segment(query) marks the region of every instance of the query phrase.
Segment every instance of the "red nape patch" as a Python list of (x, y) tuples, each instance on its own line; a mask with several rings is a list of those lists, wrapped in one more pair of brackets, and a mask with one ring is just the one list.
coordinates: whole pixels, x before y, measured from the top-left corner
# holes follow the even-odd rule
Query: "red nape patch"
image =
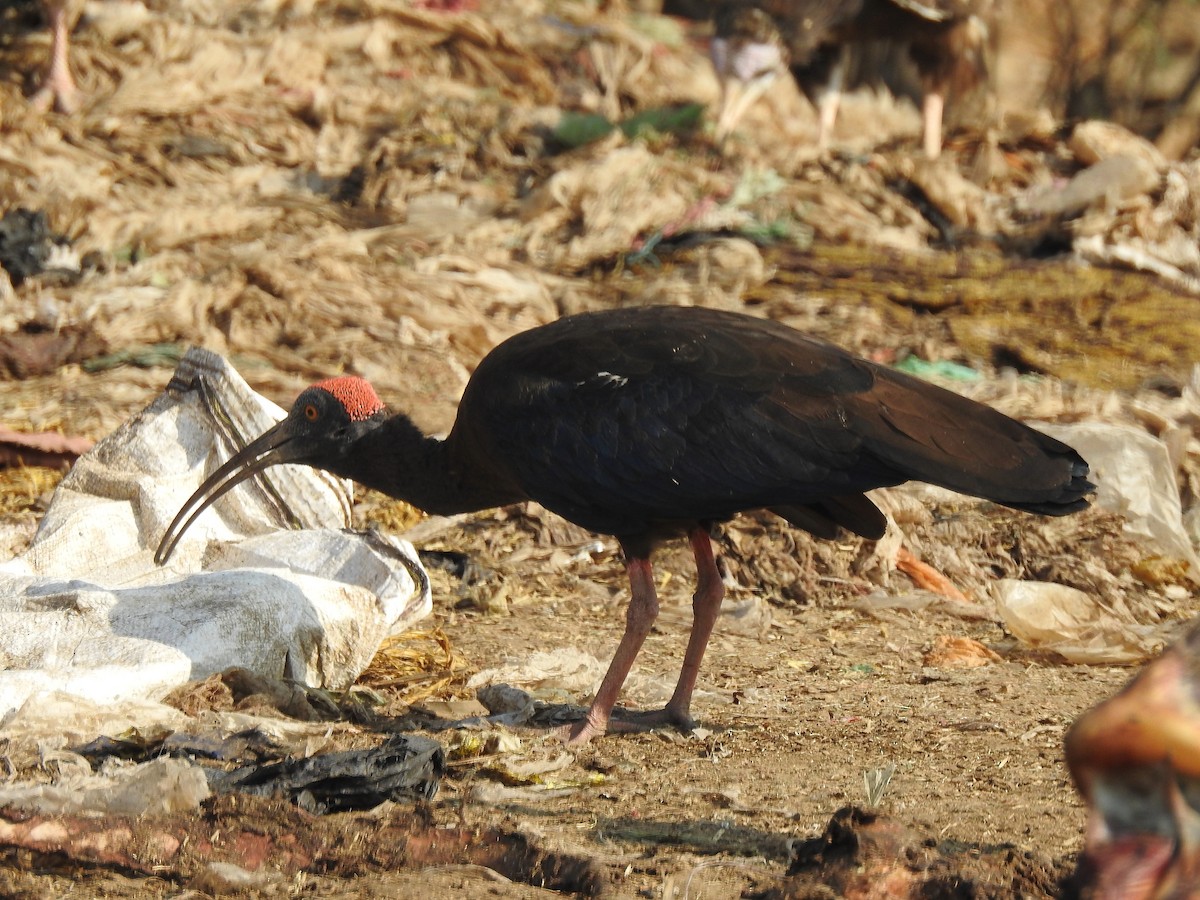
[(318, 382), (313, 387), (325, 390), (341, 403), (352, 421), (361, 421), (369, 418), (384, 409), (384, 405), (371, 385), (363, 378), (352, 376), (341, 376)]

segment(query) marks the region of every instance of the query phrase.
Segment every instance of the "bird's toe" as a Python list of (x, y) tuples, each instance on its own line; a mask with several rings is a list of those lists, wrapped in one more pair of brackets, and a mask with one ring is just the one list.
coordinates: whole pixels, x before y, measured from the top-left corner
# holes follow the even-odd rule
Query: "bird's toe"
[(30, 105), (36, 111), (43, 114), (52, 111), (66, 115), (72, 115), (80, 109), (81, 99), (79, 90), (73, 86), (64, 86), (51, 83), (47, 83), (37, 90), (30, 99)]
[(589, 718), (582, 721), (568, 724), (554, 730), (553, 734), (557, 737), (568, 747), (575, 747), (582, 746), (595, 737), (605, 734), (607, 730), (607, 724), (596, 725)]
[(692, 718), (687, 710), (675, 709), (668, 706), (657, 710), (631, 712), (625, 711), (609, 723), (608, 731), (645, 731), (665, 727), (673, 727), (684, 733), (690, 732), (698, 727), (697, 722)]

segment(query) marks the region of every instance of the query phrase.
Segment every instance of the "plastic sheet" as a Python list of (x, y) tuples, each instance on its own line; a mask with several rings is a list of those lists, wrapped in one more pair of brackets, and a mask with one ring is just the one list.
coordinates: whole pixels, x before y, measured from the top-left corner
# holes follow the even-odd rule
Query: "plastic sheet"
[(122, 768), (105, 775), (77, 775), (61, 778), (54, 784), (19, 783), (0, 787), (0, 806), (31, 812), (56, 815), (85, 813), (132, 816), (178, 813), (195, 810), (211, 793), (202, 769), (186, 761), (167, 758)]
[(1166, 629), (1155, 626), (1143, 626), (1122, 619), (1086, 593), (1064, 585), (1002, 578), (992, 587), (997, 606), (1006, 628), (1016, 637), (1031, 647), (1055, 651), (1072, 663), (1130, 665), (1142, 662), (1158, 651), (1166, 641)]
[(0, 568), (0, 717), (37, 692), (53, 690), (104, 702), (130, 698), (158, 699), (174, 686), (235, 666), (320, 687), (343, 688), (354, 682), (385, 636), (408, 628), (430, 611), (429, 583), (410, 544), (389, 537), (349, 532), (350, 484), (306, 467), (280, 466), (226, 494), (192, 525), (167, 567), (155, 566), (152, 553), (168, 522), (204, 477), (230, 453), (282, 417), (282, 410), (254, 393), (223, 358), (204, 350), (187, 353), (166, 392), (83, 457), (60, 485), (29, 549)]
[(1075, 448), (1089, 463), (1097, 487), (1096, 502), (1099, 507), (1124, 515), (1127, 521), (1126, 532), (1146, 539), (1148, 555), (1159, 554), (1187, 562), (1193, 576), (1200, 576), (1200, 563), (1184, 525), (1180, 497), (1173, 464), (1166, 444), (1140, 428), (1096, 422), (1065, 425), (1038, 424), (1039, 429)]

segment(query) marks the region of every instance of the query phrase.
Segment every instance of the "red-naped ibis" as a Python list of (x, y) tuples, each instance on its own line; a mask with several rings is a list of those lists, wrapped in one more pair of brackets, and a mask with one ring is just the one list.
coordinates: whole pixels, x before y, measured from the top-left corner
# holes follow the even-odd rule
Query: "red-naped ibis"
[(819, 111), (819, 145), (826, 146), (836, 118), (844, 76), (844, 46), (867, 41), (887, 41), (905, 44), (923, 82), (923, 144), (926, 155), (936, 159), (942, 148), (942, 119), (948, 91), (966, 91), (986, 77), (987, 24), (984, 17), (993, 0), (715, 0), (711, 58), (723, 92), (717, 124), (718, 137), (726, 135), (777, 74), (786, 68)]
[(1081, 895), (1096, 900), (1200, 900), (1200, 625), (1195, 625), (1181, 641), (1143, 669), (1121, 692), (1081, 716), (1066, 735), (1066, 757), (1071, 774), (1090, 811), (1078, 877)]
[(444, 441), (426, 436), (404, 414), (388, 415), (371, 385), (357, 377), (332, 378), (301, 392), (286, 418), (215, 471), (184, 505), (162, 539), (155, 560), (164, 562), (189, 524), (208, 504), (245, 478), (277, 463), (304, 463), (347, 477), (436, 514), (453, 514), (533, 500), (586, 529), (617, 536), (624, 553), (632, 593), (625, 631), (584, 722), (571, 727), (568, 740), (579, 743), (607, 730), (613, 705), (659, 610), (650, 554), (661, 541), (687, 535), (699, 569), (693, 623), (677, 688), (664, 709), (644, 716), (638, 724), (690, 724), (690, 699), (724, 591), (710, 544), (710, 528), (744, 510), (766, 508), (818, 537), (833, 538), (840, 528), (876, 540), (885, 533), (886, 517), (862, 492), (917, 479), (1035, 513), (1063, 515), (1086, 507), (1088, 465), (1072, 448), (970, 399), (862, 359), (778, 323), (746, 315), (700, 308), (652, 307), (578, 314), (523, 332), (501, 343), (481, 361), (465, 389), (452, 430)]

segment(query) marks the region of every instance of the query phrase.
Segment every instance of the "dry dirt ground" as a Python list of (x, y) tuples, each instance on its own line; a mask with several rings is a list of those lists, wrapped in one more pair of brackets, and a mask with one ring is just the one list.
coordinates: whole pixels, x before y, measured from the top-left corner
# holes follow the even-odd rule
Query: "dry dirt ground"
[[(717, 92), (700, 47), (669, 22), (606, 16), (584, 5), (523, 0), (449, 12), (400, 1), (123, 3), (95, 3), (79, 32), (76, 65), (87, 101), (77, 117), (36, 117), (24, 105), (45, 38), (17, 28), (0, 47), (7, 67), (0, 88), (0, 209), (37, 208), (87, 256), (82, 276), (41, 277), (0, 293), (4, 426), (101, 437), (160, 392), (182, 347), (196, 342), (230, 355), (253, 386), (285, 406), (308, 381), (342, 371), (361, 373), (430, 429), (446, 429), (469, 367), (498, 339), (568, 311), (636, 303), (701, 303), (768, 314), (887, 362), (908, 354), (968, 363), (989, 376), (973, 390), (1014, 414), (1071, 421), (1095, 416), (1170, 432), (1158, 402), (1178, 394), (1199, 354), (1192, 295), (1146, 277), (1004, 258), (992, 248), (931, 251), (939, 233), (890, 179), (915, 152), (919, 124), (912, 106), (874, 97), (848, 102), (842, 132), (850, 151), (820, 158), (811, 148), (812, 111), (782, 87), (731, 148), (716, 148), (703, 129), (563, 148), (552, 132), (562, 111), (621, 117), (670, 104), (713, 101)], [(871, 806), (914, 833), (906, 860), (941, 854), (942, 896), (1056, 896), (1080, 846), (1084, 815), (1062, 762), (1062, 735), (1075, 717), (1128, 679), (1129, 668), (1075, 665), (1022, 647), (999, 625), (987, 588), (997, 576), (1060, 581), (1092, 593), (1138, 625), (1184, 622), (1197, 608), (1189, 587), (1152, 574), (1114, 516), (1095, 511), (1055, 524), (946, 499), (898, 506), (906, 545), (969, 594), (970, 604), (924, 594), (882, 554), (856, 540), (819, 545), (753, 517), (730, 526), (718, 548), (735, 587), (708, 654), (694, 710), (702, 731), (608, 736), (568, 755), (539, 728), (515, 729), (519, 742), (453, 761), (434, 801), (379, 812), (311, 817), (277, 801), (214, 801), (188, 820), (136, 825), (196, 836), (255, 835), (263, 857), (286, 874), (245, 894), (310, 897), (533, 897), (556, 891), (667, 898), (734, 897), (783, 889), (790, 856), (847, 805)], [(470, 675), (562, 647), (607, 660), (623, 626), (624, 574), (612, 541), (582, 534), (536, 509), (513, 509), (430, 528), (420, 544), (470, 568), (434, 572), (434, 627), (445, 631), (455, 665), (432, 660), (411, 687), (372, 677), (380, 704), (366, 723), (331, 724), (331, 745), (366, 746), (390, 730), (416, 729), (445, 739), (436, 722), (473, 698)], [(10, 848), (0, 854), (0, 894), (26, 897), (183, 896), (217, 892), (198, 849), (162, 870)], [(660, 702), (678, 670), (689, 619), (690, 562), (683, 547), (661, 555), (663, 613), (625, 699), (635, 707)], [(1052, 132), (1003, 147), (1000, 189), (1046, 176), (1066, 154)], [(986, 665), (958, 669), (929, 655), (942, 638), (975, 638), (994, 653)], [(11, 485), (4, 509), (9, 553), (29, 538), (42, 497), (14, 503)], [(985, 142), (966, 131), (950, 142), (950, 166), (979, 164)], [(411, 524), (410, 513), (364, 496), (363, 521)], [(1195, 441), (1179, 443), (1184, 504), (1194, 501)], [(251, 855), (242, 844), (212, 853), (245, 864)], [(1046, 377), (996, 379), (1001, 364)], [(836, 891), (794, 885), (793, 896), (836, 897)], [(690, 244), (668, 240), (681, 229), (704, 235)], [(745, 232), (775, 240), (766, 250)]]

